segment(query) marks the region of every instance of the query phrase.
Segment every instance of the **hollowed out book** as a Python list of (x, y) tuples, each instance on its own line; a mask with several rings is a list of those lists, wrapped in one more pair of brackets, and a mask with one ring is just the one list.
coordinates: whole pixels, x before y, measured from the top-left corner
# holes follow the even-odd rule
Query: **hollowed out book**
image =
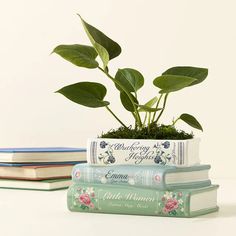
[(67, 201), (68, 207), (70, 211), (80, 212), (101, 213), (124, 214), (148, 215), (155, 216), (180, 217), (192, 217), (214, 212), (218, 210), (217, 201), (217, 190), (218, 186), (214, 185), (207, 187), (195, 189), (182, 189), (171, 191), (160, 191), (152, 189), (147, 189), (134, 187), (113, 185), (89, 184), (74, 184), (68, 189)]

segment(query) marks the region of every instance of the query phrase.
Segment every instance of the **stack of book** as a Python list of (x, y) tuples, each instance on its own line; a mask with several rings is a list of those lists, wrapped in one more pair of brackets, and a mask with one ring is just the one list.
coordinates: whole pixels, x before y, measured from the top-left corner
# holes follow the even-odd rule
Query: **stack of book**
[(55, 190), (67, 188), (71, 183), (71, 173), (72, 169), (75, 164), (82, 163), (86, 162), (86, 150), (77, 148), (6, 148), (0, 148), (0, 188), (26, 189), (39, 190)]
[[(176, 141), (174, 147), (178, 150), (178, 154), (174, 156), (174, 161), (165, 153), (165, 149), (169, 148), (170, 142), (158, 140), (154, 146), (148, 146), (126, 145), (121, 140), (119, 144), (116, 140), (106, 139), (89, 140), (87, 158), (88, 164), (80, 164), (73, 167), (72, 176), (73, 183), (68, 190), (67, 203), (69, 210), (73, 211), (103, 213), (128, 214), (150, 215), (182, 217), (191, 217), (213, 212), (218, 210), (217, 201), (217, 191), (218, 185), (212, 185), (209, 176), (210, 165), (201, 165), (195, 154), (183, 155), (187, 154), (188, 150), (183, 150), (182, 145), (182, 141)], [(149, 154), (144, 150), (150, 150)], [(183, 158), (181, 162), (180, 157)]]

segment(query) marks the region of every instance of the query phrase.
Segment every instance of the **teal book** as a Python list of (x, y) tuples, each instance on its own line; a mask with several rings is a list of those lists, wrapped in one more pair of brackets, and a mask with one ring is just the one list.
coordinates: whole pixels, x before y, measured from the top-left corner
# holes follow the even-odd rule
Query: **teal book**
[(159, 190), (171, 190), (181, 188), (198, 188), (205, 187), (211, 185), (211, 181), (209, 179), (208, 173), (210, 169), (210, 165), (198, 165), (190, 167), (183, 167), (165, 166), (161, 167), (152, 165), (147, 166), (123, 165), (105, 166), (101, 166), (85, 164), (77, 164), (73, 169), (72, 174), (72, 178), (74, 182), (79, 183), (84, 183), (88, 184), (93, 183), (106, 185), (106, 184), (127, 186), (131, 186), (145, 188), (151, 188)]
[(218, 210), (217, 201), (217, 185), (196, 189), (186, 189), (170, 191), (160, 191), (152, 189), (148, 189), (125, 186), (112, 185), (90, 184), (73, 184), (68, 191), (67, 200), (68, 210), (75, 212), (105, 213), (118, 214), (126, 214), (145, 215), (156, 216), (179, 217), (192, 217), (214, 212)]

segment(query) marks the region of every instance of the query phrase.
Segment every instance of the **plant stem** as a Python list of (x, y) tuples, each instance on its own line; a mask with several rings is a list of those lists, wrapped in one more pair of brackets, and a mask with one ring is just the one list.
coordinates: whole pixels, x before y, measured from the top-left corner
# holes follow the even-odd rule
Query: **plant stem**
[(167, 99), (168, 95), (168, 93), (166, 93), (164, 99), (163, 107), (157, 118), (154, 122), (157, 123), (163, 113), (165, 109)]
[(137, 120), (134, 112), (131, 112), (135, 120), (135, 129), (137, 129), (137, 121), (136, 123)]
[(145, 112), (145, 115), (143, 123), (143, 127), (145, 127), (145, 125), (147, 117), (147, 112)]
[(172, 125), (173, 127), (180, 118), (177, 118), (177, 119), (173, 121)]
[(149, 112), (148, 115), (148, 134), (150, 131), (150, 126), (151, 116), (151, 112)]
[(106, 108), (116, 119), (121, 125), (128, 129), (128, 127), (120, 120), (108, 106), (106, 106)]
[(99, 69), (104, 73), (116, 84), (124, 91), (130, 100), (134, 108), (134, 111), (138, 126), (141, 128), (142, 128), (142, 124), (139, 112), (138, 111), (132, 97), (129, 92), (125, 89), (123, 85), (112, 77), (107, 71), (103, 70), (103, 68), (99, 67), (97, 68)]
[[(161, 100), (163, 96), (163, 94), (161, 94), (157, 102), (156, 107), (157, 108), (158, 108)], [(153, 115), (152, 122), (153, 123), (155, 119), (156, 114), (156, 110)]]

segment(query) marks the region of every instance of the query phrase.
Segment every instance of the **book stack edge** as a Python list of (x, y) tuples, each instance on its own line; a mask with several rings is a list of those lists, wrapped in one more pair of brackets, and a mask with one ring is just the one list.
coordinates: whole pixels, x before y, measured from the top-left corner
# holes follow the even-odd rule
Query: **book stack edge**
[(86, 149), (78, 148), (69, 148), (56, 147), (52, 148), (0, 148), (0, 188), (19, 189), (42, 190), (46, 190), (48, 191), (68, 188), (71, 183), (71, 171), (74, 165), (80, 163), (86, 163)]

